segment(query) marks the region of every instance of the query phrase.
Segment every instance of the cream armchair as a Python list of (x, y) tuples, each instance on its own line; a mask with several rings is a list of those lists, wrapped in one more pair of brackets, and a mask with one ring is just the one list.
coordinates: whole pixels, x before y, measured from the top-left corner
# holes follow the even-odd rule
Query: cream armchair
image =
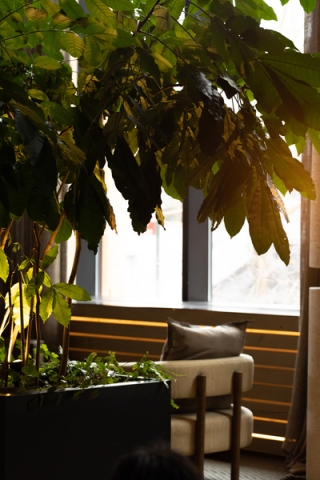
[[(178, 375), (177, 379), (171, 382), (171, 396), (179, 406), (180, 399), (194, 399), (194, 412), (190, 411), (190, 404), (187, 413), (178, 410), (171, 416), (171, 448), (187, 456), (193, 456), (203, 475), (204, 455), (206, 454), (231, 450), (231, 480), (239, 480), (240, 458), (240, 449), (249, 445), (252, 439), (253, 423), (252, 411), (240, 405), (242, 393), (251, 389), (253, 381), (253, 358), (248, 355), (242, 354), (238, 356), (205, 360), (191, 360), (165, 361), (159, 362), (162, 366)], [(229, 397), (229, 404), (223, 405)]]

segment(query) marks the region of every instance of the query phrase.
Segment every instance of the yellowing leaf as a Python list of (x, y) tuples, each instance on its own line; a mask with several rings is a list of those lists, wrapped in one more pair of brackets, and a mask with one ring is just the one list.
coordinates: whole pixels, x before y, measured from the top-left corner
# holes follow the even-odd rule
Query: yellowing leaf
[(36, 8), (32, 7), (28, 7), (26, 8), (25, 9), (25, 13), (28, 18), (33, 21), (40, 22), (38, 21), (46, 20), (48, 16), (48, 14), (46, 10)]
[(52, 23), (54, 27), (62, 29), (69, 28), (74, 22), (75, 21), (71, 18), (66, 16), (61, 13), (56, 13), (52, 18)]
[(85, 48), (85, 45), (83, 39), (79, 36), (71, 32), (65, 32), (61, 37), (61, 41), (60, 41), (62, 49), (66, 51), (72, 56), (76, 58), (80, 57), (83, 53)]
[(60, 68), (61, 68), (62, 65), (57, 61), (53, 59), (46, 56), (38, 56), (40, 57), (36, 57), (33, 62), (35, 66), (41, 68), (49, 70), (56, 70)]
[(173, 65), (164, 57), (158, 53), (157, 52), (153, 52), (152, 55), (161, 72), (166, 73), (173, 69)]
[(41, 0), (41, 2), (40, 2), (42, 6), (47, 12), (51, 17), (60, 11), (60, 6), (52, 1), (50, 0)]
[(37, 89), (29, 89), (28, 91), (28, 95), (36, 99), (45, 101), (49, 101), (49, 99), (45, 92), (42, 91)]

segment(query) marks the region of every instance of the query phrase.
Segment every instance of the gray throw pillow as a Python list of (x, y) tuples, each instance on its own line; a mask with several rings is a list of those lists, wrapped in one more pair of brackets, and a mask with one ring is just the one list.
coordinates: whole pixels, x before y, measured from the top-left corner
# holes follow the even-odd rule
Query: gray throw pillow
[(166, 342), (164, 344), (160, 360), (206, 359), (233, 356), (241, 355), (245, 342), (246, 336), (246, 329), (248, 321), (236, 322), (220, 325), (214, 328), (209, 326), (202, 327), (183, 322), (179, 322), (168, 317), (168, 333)]

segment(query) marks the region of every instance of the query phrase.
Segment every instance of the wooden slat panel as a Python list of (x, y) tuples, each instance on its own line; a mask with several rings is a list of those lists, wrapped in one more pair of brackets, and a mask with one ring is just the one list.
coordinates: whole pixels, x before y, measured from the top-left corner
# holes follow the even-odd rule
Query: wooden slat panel
[(254, 419), (254, 432), (258, 434), (262, 434), (267, 435), (284, 437), (285, 435), (287, 423), (266, 422)]
[(254, 382), (264, 382), (272, 385), (276, 384), (289, 385), (291, 386), (293, 382), (294, 368), (292, 367), (285, 368), (277, 366), (277, 367), (273, 366), (273, 367), (265, 365), (255, 364), (254, 373)]
[(277, 366), (294, 368), (295, 364), (295, 358), (296, 354), (295, 351), (289, 352), (280, 352), (275, 349), (266, 350), (256, 350), (255, 348), (248, 346), (250, 347), (244, 346), (244, 353), (251, 355), (254, 359), (255, 364), (267, 365), (272, 366)]
[(108, 305), (109, 306), (87, 303), (79, 303), (73, 303), (72, 309), (74, 315), (78, 315), (92, 317), (116, 318), (134, 320), (145, 320), (157, 322), (166, 322), (169, 316), (179, 321), (184, 321), (195, 324), (214, 325), (235, 321), (246, 320), (254, 320), (250, 324), (250, 328), (257, 328), (271, 330), (298, 331), (298, 321), (297, 317), (288, 315), (260, 314), (252, 314), (232, 312), (211, 311), (207, 305), (204, 309), (193, 308), (188, 304), (183, 304), (178, 308), (125, 307)]
[(244, 399), (242, 404), (252, 411), (254, 416), (259, 417), (263, 417), (276, 419), (283, 420), (287, 420), (289, 404), (286, 402), (279, 402), (275, 401), (271, 402), (258, 402), (254, 399), (250, 401), (250, 399)]
[(246, 337), (246, 346), (252, 346), (262, 348), (271, 348), (288, 349), (296, 351), (297, 347), (298, 337), (296, 336), (291, 336), (271, 334), (267, 334), (251, 333), (248, 331)]
[(263, 399), (269, 401), (273, 401), (272, 400), (290, 403), (291, 399), (292, 387), (283, 387), (275, 385), (274, 386), (268, 385), (263, 385), (254, 383), (253, 387), (250, 391), (251, 396), (257, 399)]
[(160, 355), (162, 347), (162, 343), (150, 342), (150, 339), (133, 338), (131, 342), (122, 338), (104, 338), (90, 337), (87, 335), (83, 337), (76, 336), (76, 334), (72, 333), (70, 343), (72, 347), (84, 347), (93, 351), (115, 351), (116, 353), (122, 351), (127, 351), (135, 353), (139, 353), (141, 357), (148, 351), (151, 354), (155, 355), (157, 359), (160, 359)]
[(90, 322), (76, 321), (72, 320), (71, 332), (84, 332), (96, 334), (118, 335), (125, 336), (153, 338), (161, 339), (162, 343), (164, 343), (166, 338), (167, 333), (167, 329), (164, 327), (155, 327), (139, 325), (129, 324), (117, 324), (98, 322)]

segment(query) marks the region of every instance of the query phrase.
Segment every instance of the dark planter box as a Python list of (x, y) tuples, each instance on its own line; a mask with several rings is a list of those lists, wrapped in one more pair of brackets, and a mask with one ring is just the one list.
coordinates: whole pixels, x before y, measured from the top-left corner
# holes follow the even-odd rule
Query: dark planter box
[(75, 390), (68, 390), (55, 397), (47, 396), (44, 406), (33, 409), (37, 402), (42, 402), (46, 394), (10, 395), (0, 394), (0, 480), (7, 480), (82, 480), (108, 479), (118, 458), (135, 447), (158, 441), (170, 442), (170, 391), (162, 382), (154, 381), (115, 384), (97, 388), (99, 395), (94, 398), (92, 389), (85, 390), (77, 400), (73, 398)]

